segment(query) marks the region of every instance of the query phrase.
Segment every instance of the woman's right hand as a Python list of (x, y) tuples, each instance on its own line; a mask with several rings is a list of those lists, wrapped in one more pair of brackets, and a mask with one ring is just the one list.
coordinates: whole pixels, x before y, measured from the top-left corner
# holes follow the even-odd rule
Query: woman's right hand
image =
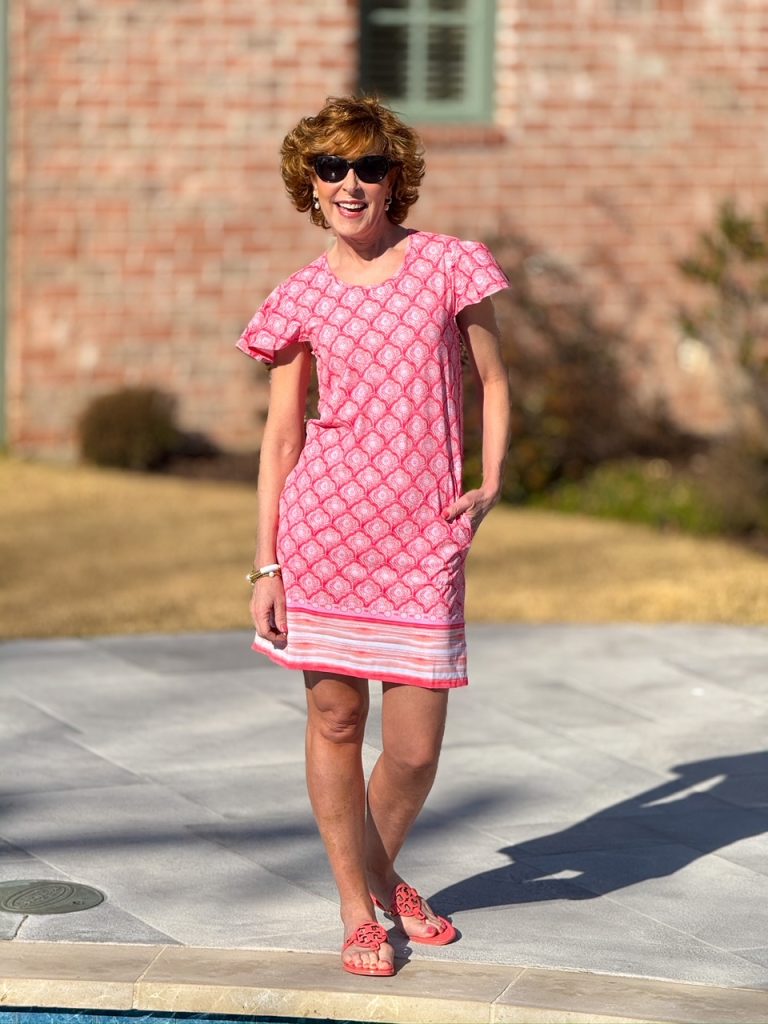
[(287, 624), (284, 587), (280, 576), (263, 577), (255, 582), (250, 603), (252, 619), (258, 635), (276, 646), (284, 646), (287, 639)]

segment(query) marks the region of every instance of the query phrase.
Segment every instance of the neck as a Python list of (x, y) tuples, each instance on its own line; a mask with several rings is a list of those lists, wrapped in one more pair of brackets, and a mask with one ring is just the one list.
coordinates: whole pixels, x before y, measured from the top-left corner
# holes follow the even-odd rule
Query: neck
[(344, 238), (336, 236), (334, 243), (337, 259), (351, 263), (368, 263), (377, 259), (393, 248), (408, 235), (408, 231), (399, 225), (389, 224), (382, 233), (377, 234), (374, 239), (358, 238)]

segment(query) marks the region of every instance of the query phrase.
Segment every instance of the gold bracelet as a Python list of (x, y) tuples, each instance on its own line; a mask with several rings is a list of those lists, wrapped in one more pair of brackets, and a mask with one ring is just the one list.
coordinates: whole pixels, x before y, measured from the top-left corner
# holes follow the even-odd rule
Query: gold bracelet
[(273, 578), (278, 575), (281, 575), (281, 568), (279, 564), (275, 563), (257, 569), (255, 568), (248, 573), (245, 578), (252, 586), (260, 579), (266, 577)]

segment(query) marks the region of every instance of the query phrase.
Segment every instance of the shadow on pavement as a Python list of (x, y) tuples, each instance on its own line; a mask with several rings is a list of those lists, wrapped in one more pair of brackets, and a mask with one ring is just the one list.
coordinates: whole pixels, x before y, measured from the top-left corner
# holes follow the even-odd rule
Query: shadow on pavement
[[(554, 900), (586, 900), (651, 879), (670, 875), (703, 856), (739, 841), (768, 831), (768, 752), (758, 752), (703, 760), (674, 767), (677, 778), (610, 807), (560, 831), (511, 845), (499, 851), (509, 856), (511, 864), (472, 876), (432, 894), (430, 902), (442, 913), (479, 908)], [(755, 853), (753, 869), (762, 871)]]

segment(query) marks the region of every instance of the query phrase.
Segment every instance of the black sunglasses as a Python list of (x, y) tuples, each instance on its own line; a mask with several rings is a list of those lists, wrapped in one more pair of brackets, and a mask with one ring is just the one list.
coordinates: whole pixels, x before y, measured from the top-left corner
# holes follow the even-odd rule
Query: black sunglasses
[(393, 163), (389, 158), (383, 155), (367, 155), (351, 161), (338, 156), (323, 154), (314, 157), (313, 166), (318, 177), (325, 182), (336, 183), (344, 180), (352, 167), (357, 178), (364, 183), (379, 183), (385, 178)]

